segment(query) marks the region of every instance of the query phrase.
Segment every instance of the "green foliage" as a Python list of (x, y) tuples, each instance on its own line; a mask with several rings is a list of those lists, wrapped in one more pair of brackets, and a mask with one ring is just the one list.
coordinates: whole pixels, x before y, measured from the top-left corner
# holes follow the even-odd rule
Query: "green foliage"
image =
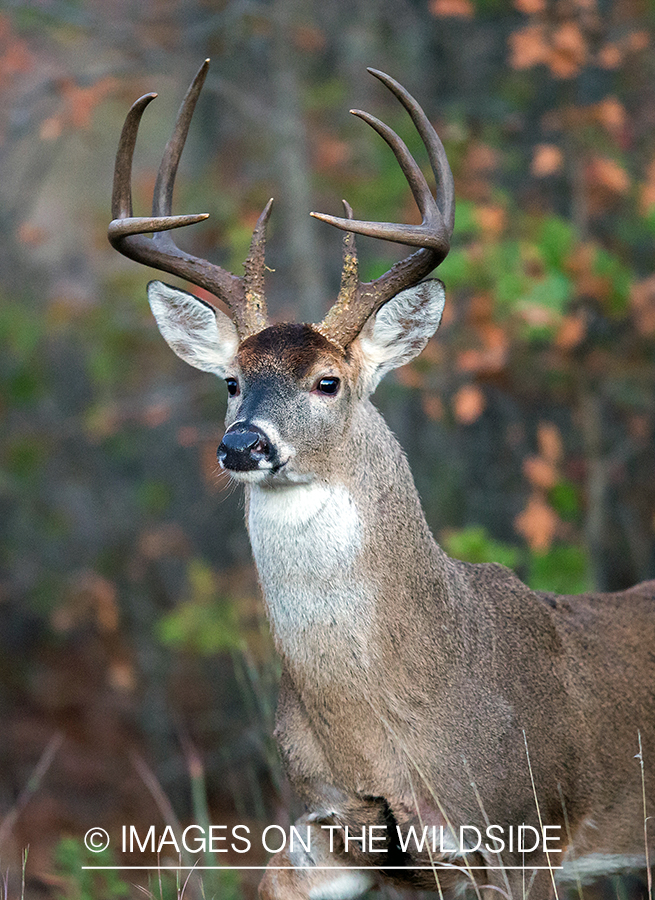
[(563, 314), (573, 294), (571, 279), (559, 272), (550, 272), (540, 279), (535, 279), (527, 291), (523, 294), (522, 301), (528, 304), (544, 307)]
[(501, 312), (510, 312), (516, 305), (519, 300), (523, 299), (528, 291), (530, 283), (524, 269), (520, 243), (512, 238), (490, 245), (485, 255), (485, 266), (486, 278)]
[(130, 897), (128, 885), (121, 879), (118, 871), (110, 869), (99, 871), (84, 870), (83, 866), (114, 866), (116, 862), (110, 847), (96, 854), (88, 851), (81, 840), (73, 837), (64, 837), (59, 842), (55, 851), (55, 863), (57, 872), (65, 878), (68, 884), (65, 893), (59, 895), (65, 900), (119, 900)]
[(342, 107), (346, 93), (346, 86), (343, 79), (334, 77), (320, 82), (307, 85), (304, 89), (303, 98), (306, 111), (314, 111), (323, 112), (334, 109), (339, 111)]
[(520, 561), (521, 555), (520, 548), (497, 541), (491, 538), (484, 527), (474, 525), (457, 530), (450, 530), (442, 536), (443, 545), (449, 555), (467, 562), (476, 563), (498, 562), (511, 568), (517, 567)]
[(43, 367), (39, 354), (44, 335), (44, 327), (41, 317), (35, 316), (27, 304), (23, 304), (15, 298), (9, 299), (0, 296), (0, 387), (5, 401), (14, 406), (21, 407), (34, 402), (45, 390)]
[(491, 17), (497, 15), (507, 15), (514, 11), (511, 4), (504, 0), (473, 0), (473, 4), (477, 15), (484, 17)]
[(32, 311), (29, 304), (23, 304), (16, 298), (10, 298), (0, 297), (0, 347), (19, 358), (31, 357), (37, 350), (44, 335), (43, 319)]
[(574, 546), (555, 545), (545, 553), (532, 553), (529, 560), (527, 582), (531, 588), (538, 590), (551, 591), (562, 594), (571, 594), (580, 593), (591, 589), (591, 584), (586, 553), (582, 548)]
[(171, 485), (167, 482), (156, 480), (147, 480), (140, 483), (137, 488), (137, 500), (142, 509), (148, 513), (155, 515), (160, 515), (166, 512), (170, 505), (172, 498)]
[[(493, 540), (483, 526), (470, 526), (457, 530), (450, 530), (442, 536), (442, 543), (449, 556), (471, 563), (485, 563), (496, 562), (525, 573), (525, 581), (531, 588), (563, 594), (574, 594), (589, 590), (591, 585), (586, 554), (582, 548), (575, 546), (556, 545), (544, 553), (524, 550), (517, 546)], [(572, 492), (572, 486), (562, 482), (560, 496), (562, 507), (577, 513), (577, 495)]]
[(454, 234), (455, 239), (465, 236), (479, 235), (480, 228), (476, 218), (476, 204), (466, 200), (457, 201)]
[(438, 276), (444, 283), (448, 290), (454, 290), (470, 286), (471, 282), (471, 266), (468, 251), (464, 249), (455, 248), (449, 252), (449, 254), (439, 268), (438, 272)]
[(581, 512), (581, 508), (579, 490), (575, 484), (565, 479), (561, 479), (548, 493), (548, 498), (551, 505), (561, 518), (566, 521), (572, 521), (578, 519)]
[(9, 445), (7, 451), (7, 469), (10, 474), (21, 481), (27, 481), (33, 479), (40, 470), (45, 458), (46, 450), (42, 440), (37, 436), (17, 436)]
[(594, 271), (609, 283), (610, 288), (607, 305), (607, 312), (617, 316), (625, 312), (628, 305), (632, 276), (630, 271), (617, 256), (598, 246), (596, 250), (594, 265)]
[(174, 610), (159, 621), (157, 628), (159, 636), (163, 643), (179, 648), (185, 648), (200, 654), (212, 654), (241, 648), (243, 643), (238, 618), (234, 604), (228, 599), (217, 595), (214, 573), (211, 568), (201, 560), (195, 559), (189, 563), (187, 575), (188, 579), (189, 596)]
[(205, 897), (213, 896), (222, 900), (242, 900), (243, 893), (241, 886), (241, 878), (239, 872), (232, 870), (219, 870), (212, 873), (214, 877), (214, 881), (216, 888), (211, 895), (205, 888)]
[(537, 238), (536, 242), (545, 265), (549, 271), (562, 272), (570, 255), (574, 249), (577, 238), (576, 230), (570, 222), (554, 215), (544, 217), (537, 230)]

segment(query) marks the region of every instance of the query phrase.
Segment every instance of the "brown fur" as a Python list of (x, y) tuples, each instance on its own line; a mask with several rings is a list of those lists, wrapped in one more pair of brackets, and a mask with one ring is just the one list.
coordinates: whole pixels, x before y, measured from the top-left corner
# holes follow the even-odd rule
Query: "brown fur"
[[(357, 851), (329, 853), (322, 824), (348, 826), (352, 834), (369, 825), (389, 827), (383, 873), (375, 872), (371, 880), (434, 889), (433, 863), (452, 866), (436, 873), (443, 891), (472, 885), (467, 865), (477, 866), (475, 883), (494, 887), (519, 900), (527, 872), (488, 868), (523, 865), (520, 853), (477, 851), (466, 858), (397, 849), (394, 828), (453, 825), (519, 827), (559, 826), (566, 847), (565, 817), (572, 835), (569, 857), (612, 853), (631, 865), (644, 850), (641, 769), (635, 757), (641, 732), (649, 804), (655, 782), (655, 581), (618, 594), (562, 597), (530, 590), (510, 571), (499, 565), (470, 565), (448, 558), (430, 534), (404, 453), (367, 396), (380, 374), (419, 351), (438, 320), (443, 294), (436, 284), (394, 297), (345, 354), (308, 325), (275, 325), (243, 341), (234, 359), (227, 323), (188, 310), (194, 299), (158, 289), (158, 322), (182, 357), (237, 379), (242, 390), (230, 398), (226, 423), (255, 423), (278, 448), (279, 467), (231, 474), (246, 481), (247, 517), (252, 545), (282, 665), (276, 735), (289, 778), (306, 804), (313, 834), (311, 858), (303, 861), (283, 850), (273, 858), (261, 885), (262, 897), (283, 900), (345, 900), (359, 896), (370, 882), (332, 870), (335, 865), (380, 866), (380, 854)], [(540, 871), (531, 890), (532, 900), (545, 900), (552, 891), (549, 872)], [(327, 398), (314, 389), (315, 378), (339, 376), (340, 390)], [(528, 865), (547, 865), (544, 854), (533, 853)]]
[[(323, 810), (325, 819), (361, 831), (362, 824), (379, 824), (386, 816), (403, 827), (443, 822), (442, 809), (453, 823), (485, 827), (485, 818), (502, 825), (539, 824), (526, 754), (525, 734), (543, 823), (564, 827), (564, 807), (573, 833), (576, 854), (593, 852), (635, 854), (643, 850), (640, 768), (635, 761), (638, 728), (647, 748), (647, 784), (655, 783), (655, 581), (616, 595), (588, 595), (566, 598), (531, 591), (508, 570), (498, 565), (469, 565), (447, 558), (429, 533), (403, 452), (367, 400), (355, 413), (344, 458), (337, 462), (338, 477), (370, 510), (362, 568), (377, 588), (372, 665), (349, 664), (346, 680), (335, 678), (333, 688), (316, 680), (313, 671), (284, 656), (276, 734), (291, 781), (314, 812)], [(284, 873), (284, 890), (274, 869), (270, 869), (262, 885), (262, 896), (306, 898), (305, 872)], [(329, 635), (320, 665), (336, 673), (352, 651)], [(389, 872), (394, 881), (435, 889), (433, 872)], [(442, 889), (469, 882), (462, 869), (438, 874)], [(548, 896), (551, 889), (548, 873), (538, 874), (531, 896)], [(350, 853), (343, 861), (378, 866), (380, 857)], [(507, 889), (498, 872), (476, 873), (477, 879)], [(405, 864), (430, 866), (429, 856), (414, 854)], [(513, 891), (519, 897), (521, 873), (508, 872)], [(520, 856), (504, 854), (505, 865), (521, 865)], [(283, 852), (271, 864), (289, 864)], [(352, 620), (353, 641), (362, 623)], [(546, 865), (546, 859), (531, 857), (531, 863)], [(484, 812), (470, 782), (475, 781)], [(482, 864), (477, 855), (469, 863)]]
[(240, 368), (254, 378), (266, 369), (273, 369), (297, 380), (305, 378), (310, 370), (322, 364), (340, 367), (345, 357), (343, 352), (312, 327), (306, 324), (282, 323), (267, 328), (243, 341), (240, 346), (237, 358)]

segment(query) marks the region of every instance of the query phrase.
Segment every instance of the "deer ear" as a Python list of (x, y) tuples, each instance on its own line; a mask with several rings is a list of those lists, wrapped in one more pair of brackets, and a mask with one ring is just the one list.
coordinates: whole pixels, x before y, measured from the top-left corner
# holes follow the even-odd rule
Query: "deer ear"
[(236, 355), (239, 343), (236, 327), (227, 315), (191, 294), (157, 281), (148, 283), (148, 299), (161, 334), (174, 352), (183, 360), (198, 369), (225, 377), (227, 367)]
[(397, 294), (368, 319), (356, 340), (363, 358), (363, 367), (366, 391), (371, 393), (386, 373), (409, 362), (421, 352), (440, 323), (445, 301), (444, 285), (438, 280), (430, 279)]

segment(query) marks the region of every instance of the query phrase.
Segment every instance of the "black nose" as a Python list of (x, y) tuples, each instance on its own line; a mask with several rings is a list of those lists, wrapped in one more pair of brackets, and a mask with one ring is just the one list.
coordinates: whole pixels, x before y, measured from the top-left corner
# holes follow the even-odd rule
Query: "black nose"
[(217, 452), (217, 457), (223, 468), (234, 471), (249, 471), (259, 469), (261, 461), (270, 462), (274, 461), (275, 452), (268, 439), (262, 431), (253, 426), (238, 426), (226, 432)]

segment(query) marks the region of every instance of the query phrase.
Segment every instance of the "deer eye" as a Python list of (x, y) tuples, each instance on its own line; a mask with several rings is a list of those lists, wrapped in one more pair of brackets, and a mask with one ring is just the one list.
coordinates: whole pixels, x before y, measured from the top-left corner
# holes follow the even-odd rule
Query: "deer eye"
[(236, 396), (239, 392), (239, 387), (237, 379), (233, 378), (227, 378), (226, 381), (228, 393), (231, 396)]
[(340, 386), (340, 379), (335, 377), (326, 377), (320, 379), (317, 383), (315, 389), (318, 393), (326, 395), (336, 395)]

